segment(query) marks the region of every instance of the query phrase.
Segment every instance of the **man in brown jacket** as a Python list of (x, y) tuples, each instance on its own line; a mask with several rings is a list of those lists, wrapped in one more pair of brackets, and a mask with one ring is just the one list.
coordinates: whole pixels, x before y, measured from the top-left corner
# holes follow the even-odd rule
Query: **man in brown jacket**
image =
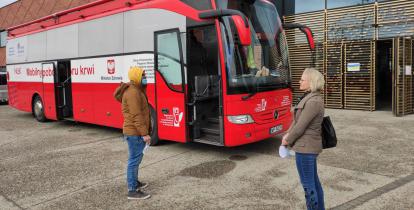
[(141, 190), (148, 186), (146, 183), (140, 182), (138, 180), (138, 169), (143, 157), (143, 151), (146, 145), (150, 143), (151, 138), (150, 137), (151, 128), (149, 107), (145, 91), (146, 80), (144, 72), (141, 68), (133, 67), (128, 71), (128, 76), (130, 80), (130, 83), (124, 84), (120, 88), (119, 94), (123, 97), (115, 96), (117, 99), (121, 99), (122, 107), (122, 112), (124, 117), (123, 130), (124, 138), (128, 144), (129, 156), (128, 160), (127, 173), (128, 199), (146, 199), (151, 196)]

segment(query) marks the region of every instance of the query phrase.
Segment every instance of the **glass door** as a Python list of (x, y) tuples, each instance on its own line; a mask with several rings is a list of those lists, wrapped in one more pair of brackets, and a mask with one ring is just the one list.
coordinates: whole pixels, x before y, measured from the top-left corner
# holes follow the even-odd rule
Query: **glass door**
[(158, 135), (160, 139), (166, 139), (179, 142), (187, 142), (187, 113), (185, 105), (186, 103), (186, 90), (183, 63), (182, 45), (181, 44), (180, 33), (178, 29), (173, 29), (171, 30), (160, 31), (155, 33), (155, 44), (156, 56), (155, 63), (156, 103), (156, 107), (158, 131)]

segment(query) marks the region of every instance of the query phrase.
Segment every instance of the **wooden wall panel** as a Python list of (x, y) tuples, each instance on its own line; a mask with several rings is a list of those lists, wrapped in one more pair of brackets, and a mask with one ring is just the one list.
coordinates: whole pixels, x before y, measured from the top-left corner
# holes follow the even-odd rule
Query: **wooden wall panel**
[(412, 98), (412, 71), (410, 75), (407, 69), (409, 66), (412, 67), (412, 46), (411, 39), (401, 38), (399, 40), (400, 47), (399, 45), (399, 57), (398, 84), (397, 82), (399, 92), (398, 107), (398, 115), (402, 115), (411, 114), (413, 109)]
[[(412, 56), (413, 52), (412, 43), (412, 39), (405, 39), (404, 42), (404, 62), (405, 66), (404, 73), (404, 93), (405, 91), (404, 98), (404, 115), (413, 113), (413, 97), (412, 99), (413, 93), (413, 82), (412, 69), (413, 63)], [(408, 72), (407, 68), (411, 68), (411, 72), (412, 73)]]
[[(285, 23), (304, 23), (310, 26), (315, 32), (319, 46), (317, 57), (317, 65), (324, 73), (326, 82), (324, 93), (325, 106), (331, 108), (338, 108), (368, 110), (375, 111), (376, 69), (376, 40), (394, 39), (396, 37), (412, 37), (398, 43), (398, 50), (394, 51), (394, 74), (393, 109), (398, 110), (398, 114), (402, 115), (414, 112), (414, 87), (413, 74), (409, 75), (405, 72), (407, 66), (411, 65), (413, 69), (414, 12), (414, 5), (412, 0), (395, 0), (369, 4), (325, 10), (316, 12), (293, 15), (285, 17)], [(292, 68), (292, 76), (296, 82), (305, 68), (311, 61), (306, 56), (305, 38), (300, 32), (287, 30)], [(347, 71), (347, 63), (360, 63), (360, 71), (353, 72)], [(299, 95), (297, 81), (293, 86), (295, 95)], [(325, 15), (323, 19), (321, 14)]]
[(374, 39), (375, 33), (375, 29), (374, 25), (375, 21), (375, 6), (376, 5), (372, 4), (357, 6), (327, 10), (327, 41), (330, 42), (353, 41), (371, 40)]
[(343, 57), (344, 59), (343, 50), (343, 43), (329, 43), (326, 47), (327, 52), (326, 61), (325, 92), (325, 103), (326, 107), (331, 108), (343, 108)]
[[(302, 74), (305, 68), (312, 67), (312, 60), (311, 53), (306, 37), (303, 33), (296, 29), (297, 30), (288, 30), (286, 31), (290, 57), (290, 64), (292, 77), (292, 81), (293, 93), (294, 101), (297, 102), (297, 99), (304, 93), (299, 90), (299, 81)], [(316, 51), (315, 49), (316, 59), (315, 66), (320, 72), (324, 73), (324, 40), (325, 14), (323, 10), (319, 12), (302, 14), (303, 15), (286, 16), (284, 20), (287, 23), (298, 23), (306, 25), (311, 28), (314, 35), (315, 43)]]
[(414, 33), (414, 4), (412, 0), (396, 0), (392, 1), (378, 2), (378, 38), (380, 39), (397, 37), (401, 37), (412, 36)]
[[(372, 53), (372, 49), (375, 48), (375, 41), (364, 41), (362, 42), (353, 42), (345, 43), (345, 56), (344, 77), (344, 108), (349, 109), (353, 109), (366, 110), (373, 111), (375, 106), (375, 92), (375, 88), (372, 84), (374, 83), (373, 75), (375, 74), (375, 66), (372, 62), (374, 58), (375, 54)], [(351, 71), (347, 67), (349, 63), (359, 63), (360, 67), (358, 71)]]
[(412, 69), (410, 73), (407, 69), (408, 68), (413, 66), (413, 48), (412, 39), (400, 38), (394, 38), (394, 53), (396, 53), (395, 57), (394, 68), (394, 88), (395, 86), (393, 97), (394, 102), (393, 105), (393, 111), (396, 116), (402, 116), (413, 113), (413, 82)]

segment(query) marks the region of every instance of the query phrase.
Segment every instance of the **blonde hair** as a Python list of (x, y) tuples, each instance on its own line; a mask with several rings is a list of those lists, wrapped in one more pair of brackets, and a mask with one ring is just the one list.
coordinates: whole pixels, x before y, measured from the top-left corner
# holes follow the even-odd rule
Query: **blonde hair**
[(307, 78), (308, 79), (311, 91), (312, 92), (316, 92), (321, 91), (324, 87), (325, 82), (324, 77), (321, 73), (314, 68), (306, 68), (303, 73)]

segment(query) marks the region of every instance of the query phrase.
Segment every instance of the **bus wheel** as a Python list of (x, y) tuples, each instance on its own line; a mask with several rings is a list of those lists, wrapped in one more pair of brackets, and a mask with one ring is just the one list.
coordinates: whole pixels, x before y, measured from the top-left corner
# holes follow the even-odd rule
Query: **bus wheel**
[(151, 122), (150, 121), (152, 129), (150, 136), (151, 136), (151, 141), (150, 145), (153, 146), (157, 144), (158, 144), (159, 140), (158, 136), (157, 119), (156, 113), (154, 109), (151, 107), (150, 106)]
[(32, 110), (33, 114), (37, 121), (41, 122), (45, 122), (46, 120), (45, 114), (44, 111), (44, 107), (41, 99), (40, 96), (36, 95), (33, 101)]

